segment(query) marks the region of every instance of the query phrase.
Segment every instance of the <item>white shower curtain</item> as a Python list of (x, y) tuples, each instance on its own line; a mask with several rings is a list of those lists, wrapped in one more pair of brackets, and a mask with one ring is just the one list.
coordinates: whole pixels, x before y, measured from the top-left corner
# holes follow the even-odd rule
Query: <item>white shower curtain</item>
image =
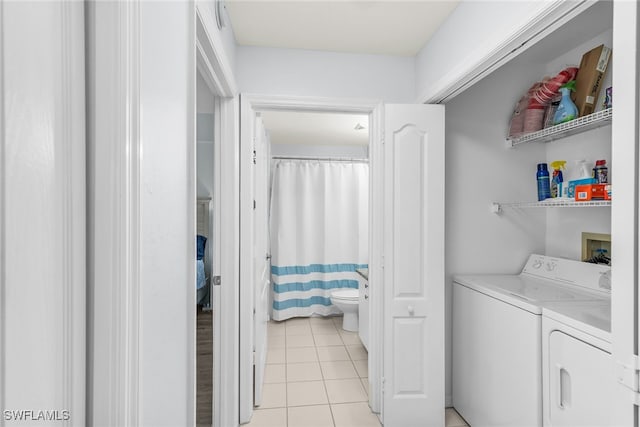
[(368, 267), (368, 192), (369, 172), (367, 163), (308, 160), (275, 160), (273, 167), (273, 176), (270, 217), (273, 295), (272, 316), (273, 320), (283, 320), (297, 316), (326, 315), (340, 313), (339, 309), (332, 305), (329, 298), (332, 291), (338, 288), (358, 288), (356, 268)]

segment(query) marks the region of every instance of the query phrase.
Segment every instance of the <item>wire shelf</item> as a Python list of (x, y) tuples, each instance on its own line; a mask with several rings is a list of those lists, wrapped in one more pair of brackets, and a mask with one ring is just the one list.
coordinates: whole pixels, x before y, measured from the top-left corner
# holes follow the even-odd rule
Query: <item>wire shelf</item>
[(576, 201), (569, 199), (547, 199), (547, 200), (535, 202), (508, 202), (506, 203), (494, 202), (491, 209), (495, 213), (500, 213), (505, 208), (517, 209), (522, 208), (574, 208), (597, 207), (606, 207), (611, 206), (611, 200)]
[(574, 120), (543, 129), (539, 131), (527, 134), (514, 138), (507, 138), (508, 144), (512, 147), (525, 143), (533, 142), (537, 141), (548, 142), (561, 138), (569, 136), (607, 125), (611, 123), (612, 115), (612, 109), (608, 108)]

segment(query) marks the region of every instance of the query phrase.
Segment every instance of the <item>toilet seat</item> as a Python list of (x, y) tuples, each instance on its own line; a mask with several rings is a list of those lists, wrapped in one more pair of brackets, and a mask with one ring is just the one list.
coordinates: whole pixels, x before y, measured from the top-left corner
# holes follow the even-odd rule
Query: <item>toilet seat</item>
[(347, 303), (352, 302), (358, 302), (359, 294), (358, 289), (343, 289), (331, 292), (331, 298), (342, 301)]

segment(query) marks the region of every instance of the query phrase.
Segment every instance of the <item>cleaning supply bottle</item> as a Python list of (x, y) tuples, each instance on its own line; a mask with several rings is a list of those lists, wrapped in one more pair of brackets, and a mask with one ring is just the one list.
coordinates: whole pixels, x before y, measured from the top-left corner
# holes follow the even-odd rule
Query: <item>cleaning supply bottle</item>
[(597, 160), (595, 166), (593, 170), (593, 176), (599, 184), (604, 184), (608, 183), (608, 169), (606, 165), (606, 160)]
[(590, 170), (587, 160), (581, 160), (577, 161), (577, 167), (579, 171), (579, 175), (576, 179), (582, 179), (591, 178), (593, 177), (592, 170)]
[(575, 91), (575, 80), (572, 80), (559, 88), (562, 95), (562, 98), (558, 107), (555, 113), (553, 124), (555, 125), (569, 121), (578, 118), (578, 110), (576, 106), (571, 99), (570, 96), (571, 91)]
[(562, 171), (565, 167), (566, 161), (562, 160), (551, 162), (551, 167), (553, 168), (553, 172), (550, 187), (551, 198), (563, 197), (562, 192), (563, 180), (563, 176)]
[(538, 197), (538, 201), (541, 201), (550, 198), (550, 183), (549, 174), (546, 163), (541, 163), (537, 165), (537, 173), (536, 175), (537, 179)]

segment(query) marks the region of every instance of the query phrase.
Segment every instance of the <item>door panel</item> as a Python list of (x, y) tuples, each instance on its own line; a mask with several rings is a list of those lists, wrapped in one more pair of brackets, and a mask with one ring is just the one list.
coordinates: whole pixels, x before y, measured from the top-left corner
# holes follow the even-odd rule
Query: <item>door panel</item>
[(385, 189), (384, 238), (384, 269), (385, 303), (384, 328), (384, 378), (383, 417), (385, 426), (444, 426), (444, 107), (428, 105), (386, 105), (385, 109), (384, 170)]
[(556, 427), (587, 426), (606, 426), (613, 425), (611, 419), (613, 403), (613, 396), (616, 386), (611, 370), (611, 355), (604, 351), (580, 340), (559, 331), (552, 331), (549, 337), (549, 372), (544, 373), (550, 376), (549, 401), (545, 402), (548, 412), (548, 425)]
[(86, 174), (84, 3), (57, 0), (44, 2), (0, 2), (0, 343), (0, 426), (50, 425), (85, 426), (87, 337), (86, 332), (87, 289)]

